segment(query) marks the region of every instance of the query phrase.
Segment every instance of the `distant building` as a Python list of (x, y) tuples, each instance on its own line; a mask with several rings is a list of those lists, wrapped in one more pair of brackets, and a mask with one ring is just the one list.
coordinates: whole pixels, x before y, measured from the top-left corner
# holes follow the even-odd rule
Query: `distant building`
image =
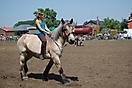
[(103, 24), (103, 21), (99, 21), (98, 18), (98, 16), (96, 20), (91, 20), (87, 22), (86, 26), (89, 26), (93, 28), (93, 31), (100, 32), (100, 26), (104, 25)]
[(9, 36), (14, 34), (11, 33), (8, 33), (8, 31), (9, 31), (13, 28), (11, 27), (1, 27), (0, 30), (0, 35), (8, 36), (9, 34)]
[(32, 34), (36, 34), (36, 27), (28, 27), (27, 30), (28, 28), (28, 33)]
[(9, 36), (13, 36), (15, 32), (20, 32), (22, 34), (29, 33), (33, 34), (36, 33), (36, 27), (32, 26), (33, 25), (23, 24), (25, 25), (20, 25), (16, 27), (12, 28), (14, 27), (6, 27), (0, 28), (0, 35)]

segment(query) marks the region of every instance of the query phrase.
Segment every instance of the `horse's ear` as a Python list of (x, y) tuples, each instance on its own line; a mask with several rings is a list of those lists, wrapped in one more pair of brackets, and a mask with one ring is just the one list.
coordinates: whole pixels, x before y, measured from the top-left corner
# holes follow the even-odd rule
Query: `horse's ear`
[(73, 17), (70, 21), (70, 24), (74, 23), (73, 22)]
[(65, 24), (65, 20), (64, 22), (63, 17), (61, 20), (62, 24)]

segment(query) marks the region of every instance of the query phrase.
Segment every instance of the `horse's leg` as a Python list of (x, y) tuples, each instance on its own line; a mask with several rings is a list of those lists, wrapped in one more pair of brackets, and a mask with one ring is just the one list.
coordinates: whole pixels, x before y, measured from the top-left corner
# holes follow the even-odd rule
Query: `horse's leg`
[(21, 67), (20, 72), (21, 78), (22, 80), (28, 77), (26, 77), (27, 70), (28, 72), (27, 61), (33, 56), (31, 54), (23, 52), (23, 53), (20, 54), (20, 63)]
[(58, 55), (57, 54), (54, 60), (53, 60), (55, 64), (58, 69), (59, 72), (62, 79), (62, 81), (61, 79), (62, 84), (71, 82), (66, 78), (66, 77), (64, 73), (63, 69), (61, 65), (60, 59)]
[(43, 79), (44, 81), (48, 81), (48, 74), (50, 70), (54, 63), (52, 59), (51, 59), (46, 67), (45, 72), (44, 70), (43, 76), (44, 78)]
[(26, 77), (26, 74), (24, 69), (25, 65), (25, 57), (24, 53), (20, 53), (20, 64), (21, 68), (20, 71), (21, 79), (23, 80), (24, 77)]
[(24, 65), (25, 63), (24, 68), (26, 74), (28, 72), (27, 61), (31, 58), (32, 58), (33, 55), (29, 52), (26, 52), (25, 61)]
[(61, 79), (62, 84), (69, 83), (70, 82), (66, 77), (65, 75), (62, 67), (61, 64), (55, 63), (56, 67), (57, 67), (59, 72), (62, 79), (62, 81)]

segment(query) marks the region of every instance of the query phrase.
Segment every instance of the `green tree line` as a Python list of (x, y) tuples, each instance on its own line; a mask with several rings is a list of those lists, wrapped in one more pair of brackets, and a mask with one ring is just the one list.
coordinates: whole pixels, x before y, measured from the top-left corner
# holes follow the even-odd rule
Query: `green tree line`
[(119, 31), (123, 31), (124, 28), (128, 28), (128, 20), (126, 19), (122, 19), (122, 21), (120, 23), (118, 20), (114, 20), (112, 17), (111, 19), (108, 17), (104, 19), (103, 22), (103, 26), (100, 27), (101, 31), (103, 29), (115, 29)]

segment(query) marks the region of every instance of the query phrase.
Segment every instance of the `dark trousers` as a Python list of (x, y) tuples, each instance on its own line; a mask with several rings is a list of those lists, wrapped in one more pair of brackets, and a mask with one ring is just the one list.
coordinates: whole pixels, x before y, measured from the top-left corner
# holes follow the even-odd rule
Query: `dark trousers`
[(47, 44), (46, 36), (43, 34), (39, 34), (38, 36), (42, 43), (41, 48), (41, 53), (43, 56), (46, 52), (46, 42)]

